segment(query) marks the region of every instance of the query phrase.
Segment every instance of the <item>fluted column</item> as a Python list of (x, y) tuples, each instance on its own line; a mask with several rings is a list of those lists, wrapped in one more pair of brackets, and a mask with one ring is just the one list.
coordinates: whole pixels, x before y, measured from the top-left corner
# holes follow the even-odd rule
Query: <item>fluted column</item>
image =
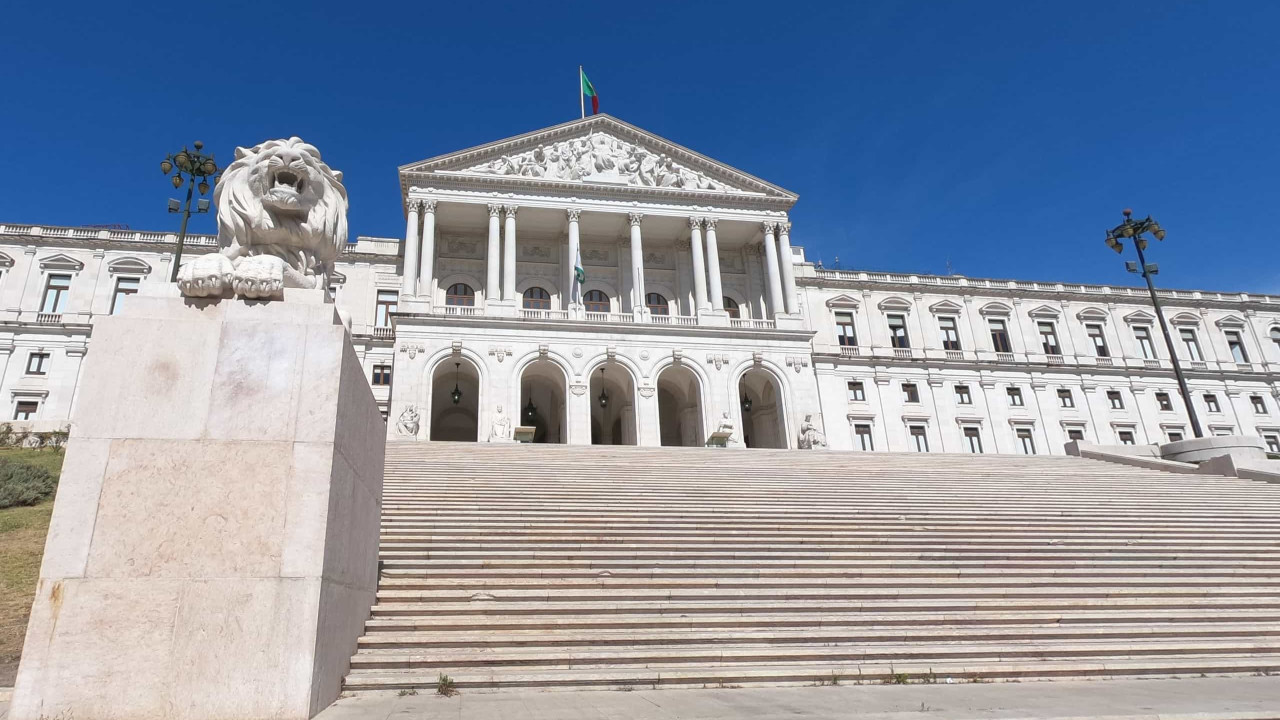
[(569, 256), (568, 265), (567, 281), (562, 291), (562, 308), (567, 309), (571, 303), (581, 303), (581, 289), (577, 287), (576, 270), (580, 248), (580, 237), (579, 222), (580, 208), (571, 208), (566, 210), (568, 219), (568, 252)]
[(645, 292), (642, 238), (641, 229), (642, 213), (629, 213), (630, 233), (630, 245), (633, 309), (643, 311), (645, 307)]
[(763, 222), (762, 226), (764, 231), (764, 252), (768, 286), (769, 310), (774, 315), (785, 311), (782, 300), (782, 288), (779, 275), (778, 255), (775, 236), (776, 224), (771, 222)]
[(717, 218), (705, 218), (706, 234), (706, 258), (708, 269), (709, 292), (710, 296), (709, 300), (712, 308), (716, 310), (724, 310), (724, 306), (716, 232)]
[[(706, 278), (704, 264), (702, 232), (702, 218), (690, 217), (689, 221), (690, 229), (690, 240), (692, 260), (692, 270), (694, 282), (695, 304), (697, 310), (709, 310), (710, 306), (707, 295)], [(688, 313), (694, 316), (696, 313)]]
[(433, 290), (434, 286), (434, 266), (435, 212), (437, 204), (437, 200), (424, 200), (422, 204), (423, 225), (422, 234), (422, 247), (420, 257), (418, 278), (422, 286), (421, 295), (426, 297), (431, 302), (435, 301)]
[(509, 205), (504, 207), (504, 217), (505, 225), (503, 241), (503, 273), (502, 296), (504, 300), (511, 301), (516, 299), (516, 264), (517, 260), (516, 241), (516, 214), (519, 206)]
[(791, 222), (779, 223), (779, 235), (778, 240), (782, 287), (784, 298), (785, 313), (798, 313), (792, 250), (789, 237)]
[(419, 259), (419, 214), (421, 201), (416, 199), (407, 200), (408, 215), (406, 228), (402, 280), (400, 295), (405, 298), (416, 296)]
[(500, 220), (499, 216), (502, 209), (502, 205), (488, 204), (489, 218), (488, 239), (486, 261), (487, 259), (487, 269), (485, 291), (486, 302), (501, 299), (501, 293), (499, 285), (500, 253)]

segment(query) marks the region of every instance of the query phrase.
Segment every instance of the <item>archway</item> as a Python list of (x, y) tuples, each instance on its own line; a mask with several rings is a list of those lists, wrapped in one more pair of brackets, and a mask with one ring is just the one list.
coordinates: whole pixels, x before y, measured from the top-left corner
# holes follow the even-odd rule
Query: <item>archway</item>
[(753, 368), (746, 371), (739, 381), (738, 396), (741, 412), (743, 441), (746, 446), (752, 448), (789, 448), (789, 443), (787, 435), (782, 395), (777, 381), (768, 370)]
[(554, 361), (543, 358), (529, 363), (521, 373), (518, 425), (535, 428), (533, 442), (561, 444), (566, 442), (566, 393), (564, 372)]
[(590, 376), (589, 389), (591, 401), (591, 428), (592, 444), (611, 445), (637, 445), (637, 437), (634, 382), (630, 371), (623, 365), (615, 361), (607, 361), (594, 369)]
[(437, 365), (432, 378), (431, 411), (429, 426), (431, 441), (452, 441), (475, 442), (478, 438), (479, 373), (471, 361), (455, 354), (444, 358)]
[(700, 382), (698, 376), (686, 366), (676, 364), (664, 369), (658, 376), (657, 382), (660, 440), (662, 446), (682, 446), (697, 447), (705, 444)]

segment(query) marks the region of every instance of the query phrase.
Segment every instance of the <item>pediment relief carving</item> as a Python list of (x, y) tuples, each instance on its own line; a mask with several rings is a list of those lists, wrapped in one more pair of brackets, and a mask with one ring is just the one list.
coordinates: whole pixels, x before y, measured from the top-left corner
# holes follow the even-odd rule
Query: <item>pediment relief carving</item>
[(477, 259), (484, 257), (484, 249), (479, 239), (466, 238), (451, 236), (442, 236), (438, 245), (439, 249), (438, 254), (442, 257), (447, 257)]
[(526, 243), (518, 243), (520, 260), (532, 262), (556, 262), (557, 258), (554, 249), (548, 245)]
[(583, 244), (580, 249), (581, 256), (585, 265), (610, 266), (616, 265), (616, 261), (614, 251), (610, 248), (606, 246), (590, 246)]

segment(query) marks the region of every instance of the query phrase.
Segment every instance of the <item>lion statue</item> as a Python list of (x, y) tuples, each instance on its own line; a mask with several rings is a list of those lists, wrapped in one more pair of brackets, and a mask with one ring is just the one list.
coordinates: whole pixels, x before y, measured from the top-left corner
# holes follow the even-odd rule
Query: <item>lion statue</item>
[(286, 140), (269, 140), (249, 149), (237, 146), (233, 163), (223, 171), (214, 191), (221, 251), (195, 257), (179, 269), (178, 286), (182, 295), (196, 297), (219, 297), (229, 289), (237, 296), (250, 299), (280, 298), (284, 288), (327, 289), (335, 260), (348, 240), (347, 212), (348, 202), (341, 172), (332, 170), (322, 161), (320, 151), (295, 136)]

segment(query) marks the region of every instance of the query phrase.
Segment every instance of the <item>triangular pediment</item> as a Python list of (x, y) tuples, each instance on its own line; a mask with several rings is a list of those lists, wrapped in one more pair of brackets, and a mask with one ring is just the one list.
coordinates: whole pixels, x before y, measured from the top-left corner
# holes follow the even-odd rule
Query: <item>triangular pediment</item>
[(1060, 316), (1060, 312), (1058, 309), (1048, 305), (1041, 305), (1032, 310), (1028, 313), (1030, 317), (1044, 319), (1056, 319)]
[(14, 261), (11, 256), (5, 253), (0, 252), (0, 267), (5, 269), (14, 267)]
[(830, 308), (839, 309), (847, 309), (856, 310), (860, 305), (860, 301), (853, 297), (847, 294), (840, 294), (826, 301), (826, 306)]
[(84, 267), (82, 262), (74, 258), (64, 254), (59, 253), (40, 259), (39, 263), (40, 269), (68, 270), (79, 271)]
[(1156, 320), (1155, 316), (1143, 310), (1138, 310), (1125, 315), (1123, 319), (1129, 324), (1150, 324)]
[(929, 306), (929, 310), (934, 314), (959, 314), (963, 309), (960, 305), (949, 300), (942, 300)]
[(605, 114), (594, 116), (410, 164), (400, 167), (402, 193), (412, 186), (471, 184), (529, 187), (595, 188), (617, 190), (628, 189), (637, 193), (687, 197), (746, 196), (793, 203), (797, 195)]
[(1222, 329), (1228, 327), (1235, 328), (1244, 327), (1246, 324), (1245, 320), (1237, 316), (1232, 315), (1228, 315), (1216, 321), (1215, 325)]

